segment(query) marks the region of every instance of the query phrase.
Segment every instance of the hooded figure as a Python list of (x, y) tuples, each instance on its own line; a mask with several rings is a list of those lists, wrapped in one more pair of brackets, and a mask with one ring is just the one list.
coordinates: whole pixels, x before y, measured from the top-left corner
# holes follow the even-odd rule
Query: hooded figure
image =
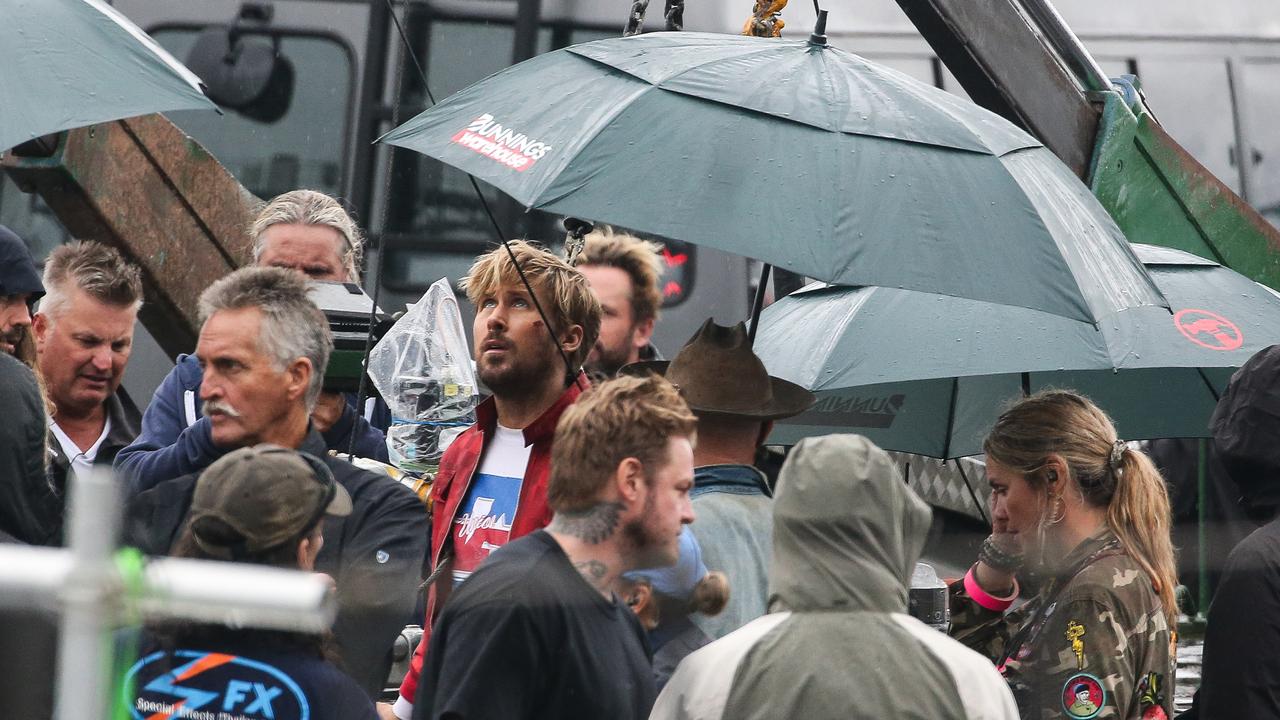
[(775, 498), (770, 594), (772, 612), (692, 654), (681, 664), (658, 699), (650, 718), (703, 720), (769, 718), (901, 718), (1018, 720), (1017, 710), (1007, 686), (988, 660), (906, 614), (910, 576), (924, 545), (932, 515), (927, 505), (904, 483), (887, 454), (860, 435), (835, 435), (801, 440), (782, 467)]

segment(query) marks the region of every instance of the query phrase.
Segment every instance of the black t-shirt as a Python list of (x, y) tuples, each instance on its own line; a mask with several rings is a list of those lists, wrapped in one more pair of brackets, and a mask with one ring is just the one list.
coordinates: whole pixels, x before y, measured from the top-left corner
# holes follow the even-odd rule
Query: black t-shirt
[(192, 720), (377, 720), (373, 703), (356, 682), (320, 656), (295, 650), (267, 649), (249, 640), (239, 639), (221, 643), (201, 643), (202, 648), (156, 649), (146, 650), (128, 673), (134, 682), (133, 718), (171, 717)]
[(656, 696), (645, 633), (631, 610), (617, 599), (607, 600), (576, 571), (557, 542), (545, 531), (537, 531), (498, 548), (452, 595), (433, 628), (414, 705), (414, 720), (434, 720), (445, 718), (518, 720), (531, 719), (641, 720), (647, 717)]

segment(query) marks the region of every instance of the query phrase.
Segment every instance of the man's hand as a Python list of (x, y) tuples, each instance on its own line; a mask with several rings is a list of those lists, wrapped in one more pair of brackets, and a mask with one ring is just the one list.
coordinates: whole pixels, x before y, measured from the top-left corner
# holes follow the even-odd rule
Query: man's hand
[(340, 418), (346, 403), (344, 396), (340, 393), (325, 391), (320, 394), (311, 416), (314, 427), (319, 432), (323, 433), (328, 431)]
[(394, 714), (392, 705), (384, 702), (377, 702), (375, 705), (376, 710), (379, 720), (399, 720), (399, 718)]

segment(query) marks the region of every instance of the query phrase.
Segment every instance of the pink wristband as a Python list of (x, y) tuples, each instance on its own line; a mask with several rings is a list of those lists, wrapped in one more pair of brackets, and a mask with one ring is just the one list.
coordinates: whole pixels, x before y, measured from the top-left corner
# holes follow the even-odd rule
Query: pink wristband
[(982, 589), (976, 579), (976, 565), (970, 568), (964, 579), (964, 590), (968, 596), (983, 608), (997, 612), (1002, 612), (1008, 608), (1018, 596), (1019, 588), (1015, 578), (1012, 594), (1004, 598), (999, 598), (991, 595)]

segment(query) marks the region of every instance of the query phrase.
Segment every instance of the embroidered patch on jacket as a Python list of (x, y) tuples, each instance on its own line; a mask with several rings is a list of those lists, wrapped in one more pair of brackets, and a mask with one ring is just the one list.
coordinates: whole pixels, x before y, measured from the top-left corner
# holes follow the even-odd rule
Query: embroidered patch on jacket
[(1100, 713), (1105, 704), (1106, 694), (1099, 680), (1093, 676), (1086, 673), (1080, 673), (1068, 679), (1064, 685), (1062, 693), (1062, 704), (1067, 717), (1079, 720), (1087, 720), (1096, 716)]
[(1142, 711), (1141, 720), (1168, 720), (1164, 709), (1163, 676), (1157, 673), (1149, 672), (1140, 679), (1138, 686), (1138, 692), (1140, 707)]
[(1083, 636), (1087, 633), (1083, 625), (1074, 620), (1070, 620), (1067, 625), (1065, 635), (1071, 644), (1071, 648), (1077, 659), (1077, 669), (1084, 669), (1084, 649)]

